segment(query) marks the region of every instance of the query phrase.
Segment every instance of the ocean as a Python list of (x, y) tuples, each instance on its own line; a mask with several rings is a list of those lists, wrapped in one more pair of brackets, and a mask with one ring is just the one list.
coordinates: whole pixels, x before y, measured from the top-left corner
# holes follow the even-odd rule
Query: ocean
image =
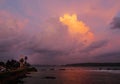
[[(20, 80), (23, 81), (22, 84), (120, 84), (120, 70), (110, 70), (110, 68), (105, 68), (107, 67), (102, 68), (94, 67), (37, 67), (38, 71), (39, 72), (32, 72), (28, 74), (27, 73), (27, 77), (23, 79)], [(19, 84), (21, 84), (20, 82)]]

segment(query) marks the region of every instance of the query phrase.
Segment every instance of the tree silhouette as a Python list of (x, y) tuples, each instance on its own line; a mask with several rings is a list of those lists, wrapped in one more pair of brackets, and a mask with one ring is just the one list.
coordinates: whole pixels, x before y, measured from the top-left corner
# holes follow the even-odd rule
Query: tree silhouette
[(6, 63), (6, 68), (9, 69), (15, 69), (19, 67), (20, 65), (21, 64), (17, 61), (13, 59), (10, 61), (9, 59)]
[(25, 59), (25, 64), (27, 64), (27, 61), (28, 57), (26, 55), (24, 59)]
[(4, 62), (0, 62), (0, 66), (5, 66), (5, 63)]

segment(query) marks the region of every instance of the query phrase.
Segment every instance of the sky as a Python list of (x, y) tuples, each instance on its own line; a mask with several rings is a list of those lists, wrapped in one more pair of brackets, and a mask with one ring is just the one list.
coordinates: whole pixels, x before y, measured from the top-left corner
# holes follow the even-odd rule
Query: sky
[(74, 63), (97, 62), (120, 62), (120, 0), (0, 0), (0, 61), (5, 61), (9, 59), (15, 59), (19, 60), (22, 55), (28, 56), (28, 62), (32, 64), (65, 64)]

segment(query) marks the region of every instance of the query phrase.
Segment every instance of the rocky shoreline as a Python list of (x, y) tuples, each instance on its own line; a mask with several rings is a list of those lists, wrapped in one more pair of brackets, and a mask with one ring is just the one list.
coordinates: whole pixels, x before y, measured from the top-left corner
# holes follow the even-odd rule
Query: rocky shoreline
[(0, 84), (17, 84), (17, 82), (18, 82), (20, 78), (22, 78), (26, 77), (26, 74), (30, 72), (35, 72), (38, 70), (36, 68), (32, 67), (28, 68), (24, 68), (11, 71), (0, 73)]

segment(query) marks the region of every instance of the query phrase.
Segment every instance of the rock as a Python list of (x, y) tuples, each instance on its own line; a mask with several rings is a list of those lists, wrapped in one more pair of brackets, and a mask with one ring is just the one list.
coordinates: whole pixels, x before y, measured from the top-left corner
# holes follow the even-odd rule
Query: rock
[(53, 68), (49, 69), (52, 70), (56, 70)]
[(43, 79), (56, 79), (56, 77), (52, 76), (47, 76), (43, 77)]
[(64, 69), (58, 69), (61, 70), (66, 70)]

